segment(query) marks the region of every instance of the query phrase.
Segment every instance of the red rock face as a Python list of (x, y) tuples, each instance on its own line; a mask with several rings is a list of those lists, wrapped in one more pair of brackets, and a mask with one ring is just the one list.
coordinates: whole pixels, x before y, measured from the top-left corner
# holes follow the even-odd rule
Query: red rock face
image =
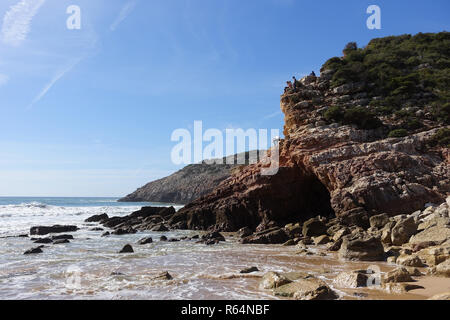
[(438, 128), (433, 129), (402, 138), (381, 139), (385, 134), (382, 129), (374, 130), (360, 130), (351, 126), (327, 125), (322, 118), (323, 108), (344, 94), (349, 96), (360, 94), (361, 87), (354, 85), (344, 92), (328, 89), (328, 81), (319, 77), (307, 77), (301, 80), (302, 86), (295, 92), (289, 92), (281, 95), (281, 109), (285, 115), (284, 139), (280, 143), (280, 170), (275, 176), (264, 176), (260, 175), (261, 163), (248, 166), (224, 181), (211, 193), (189, 204), (178, 212), (171, 220), (171, 225), (184, 220), (190, 229), (205, 229), (212, 228), (225, 231), (235, 231), (244, 226), (261, 229), (277, 225), (281, 226), (289, 222), (302, 221), (317, 215), (327, 216), (331, 213), (343, 218), (352, 209), (358, 208), (370, 215), (387, 213), (391, 215), (409, 213), (423, 208), (426, 203), (441, 203), (450, 192), (449, 150), (445, 148), (431, 151), (425, 146)]

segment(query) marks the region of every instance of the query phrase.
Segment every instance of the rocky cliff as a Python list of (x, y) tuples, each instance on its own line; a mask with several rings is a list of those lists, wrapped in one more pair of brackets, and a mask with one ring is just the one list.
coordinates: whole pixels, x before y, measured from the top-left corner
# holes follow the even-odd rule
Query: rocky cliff
[[(346, 47), (344, 57), (331, 59), (325, 63), (320, 76), (307, 76), (299, 81), (296, 90), (287, 89), (281, 97), (281, 109), (285, 115), (284, 138), (280, 143), (279, 173), (272, 176), (261, 176), (262, 163), (247, 166), (226, 179), (210, 193), (188, 204), (169, 220), (171, 225), (186, 225), (191, 229), (209, 229), (235, 231), (245, 226), (257, 231), (297, 221), (304, 221), (310, 217), (336, 215), (339, 219), (348, 221), (365, 219), (378, 214), (396, 215), (422, 209), (428, 203), (441, 203), (450, 192), (450, 165), (448, 107), (450, 54), (448, 50), (450, 41), (449, 32), (448, 33), (395, 37), (373, 40), (366, 48)], [(431, 55), (424, 49), (427, 45), (440, 53)], [(436, 77), (448, 85), (432, 85)], [(372, 70), (385, 64), (385, 72)], [(384, 87), (383, 82), (390, 82), (390, 87)], [(414, 46), (410, 42), (426, 44)], [(414, 82), (407, 77), (414, 74)]]
[[(237, 167), (239, 154), (221, 159), (212, 160), (210, 164), (204, 162), (196, 164), (189, 165), (167, 177), (151, 182), (140, 188), (118, 201), (122, 202), (141, 202), (143, 201), (184, 204), (193, 201), (201, 196), (209, 193), (223, 181), (231, 175), (233, 168)], [(244, 154), (245, 158), (245, 164), (254, 163), (257, 159), (255, 152), (248, 152)]]

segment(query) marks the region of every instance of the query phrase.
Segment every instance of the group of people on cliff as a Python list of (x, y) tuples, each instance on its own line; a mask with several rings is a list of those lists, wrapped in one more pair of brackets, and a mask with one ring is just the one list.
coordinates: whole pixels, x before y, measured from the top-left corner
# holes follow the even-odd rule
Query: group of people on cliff
[[(286, 82), (287, 86), (284, 91), (287, 92), (288, 90), (294, 92), (295, 92), (298, 86), (297, 80), (295, 76), (293, 76), (292, 79), (292, 81), (288, 81)], [(314, 71), (313, 70), (309, 76), (317, 77), (316, 76), (316, 75)]]

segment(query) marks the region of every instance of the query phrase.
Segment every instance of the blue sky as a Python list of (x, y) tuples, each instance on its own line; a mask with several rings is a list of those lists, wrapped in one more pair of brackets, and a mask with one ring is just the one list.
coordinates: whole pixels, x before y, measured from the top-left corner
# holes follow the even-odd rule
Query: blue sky
[[(204, 128), (255, 128), (283, 128), (283, 116), (279, 110), (279, 98), (285, 83), (293, 75), (299, 77), (319, 68), (328, 58), (339, 55), (346, 42), (355, 41), (363, 47), (371, 38), (408, 33), (449, 31), (449, 0), (417, 1), (371, 1), (357, 0), (335, 1), (267, 0), (179, 0), (2, 0), (0, 4), (0, 21), (2, 28), (0, 35), (0, 196), (123, 196), (147, 182), (167, 175), (180, 167), (170, 163), (170, 152), (175, 143), (170, 141), (172, 131), (178, 128), (191, 128), (195, 120), (202, 120)], [(373, 3), (381, 7), (382, 30), (366, 29), (366, 8)], [(81, 9), (81, 30), (67, 30), (68, 5), (78, 5)]]

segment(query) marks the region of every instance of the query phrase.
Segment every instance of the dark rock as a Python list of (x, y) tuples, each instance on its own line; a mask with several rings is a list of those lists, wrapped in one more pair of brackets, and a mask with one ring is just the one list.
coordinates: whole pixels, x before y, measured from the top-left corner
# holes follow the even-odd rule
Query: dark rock
[(109, 219), (108, 215), (105, 213), (103, 214), (95, 215), (90, 217), (85, 220), (85, 222), (100, 222)]
[(67, 239), (59, 239), (61, 240), (57, 240), (52, 243), (54, 244), (64, 244), (69, 243), (71, 242)]
[(43, 239), (38, 239), (32, 242), (36, 243), (47, 244), (54, 242), (53, 241), (51, 238), (41, 238)]
[(143, 245), (150, 243), (154, 242), (153, 241), (152, 237), (146, 237), (138, 241), (138, 244)]
[(52, 233), (53, 233), (73, 232), (78, 230), (78, 226), (68, 225), (64, 225), (66, 226), (60, 225), (55, 225), (53, 226), (36, 226), (31, 228), (30, 230), (30, 234), (33, 235), (44, 235)]
[(348, 226), (356, 226), (364, 229), (368, 229), (370, 227), (369, 216), (366, 210), (362, 208), (356, 208), (349, 210), (342, 213), (339, 217), (340, 223), (345, 225)]
[(404, 219), (400, 219), (391, 230), (391, 241), (393, 245), (403, 245), (403, 244), (408, 242), (411, 237), (412, 236), (417, 233), (417, 224), (414, 219), (415, 218), (411, 216), (411, 217)]
[(220, 233), (216, 231), (205, 234), (205, 235), (202, 236), (202, 240), (209, 240), (213, 239), (219, 241), (225, 241), (225, 240), (224, 236)]
[(110, 232), (107, 231), (101, 235), (103, 237), (110, 236)]
[(160, 241), (167, 241), (168, 240), (166, 236), (164, 236), (164, 235), (160, 237)]
[(159, 213), (160, 216), (164, 218), (167, 218), (174, 214), (176, 211), (174, 207), (172, 205), (171, 207), (167, 207), (162, 209)]
[(385, 214), (376, 215), (369, 218), (370, 226), (370, 227), (378, 229), (382, 229), (390, 220), (390, 218), (388, 214), (384, 213)]
[(327, 230), (326, 224), (318, 219), (319, 218), (312, 218), (308, 220), (303, 224), (302, 232), (303, 236), (314, 237), (326, 234)]
[(119, 228), (113, 231), (112, 234), (117, 235), (133, 234), (137, 232), (136, 230), (130, 227), (128, 228)]
[(240, 243), (247, 244), (281, 244), (290, 239), (284, 230), (280, 228), (275, 230), (270, 230), (269, 232), (257, 233), (252, 235), (248, 237), (243, 238)]
[(134, 252), (133, 248), (130, 244), (126, 244), (119, 252), (120, 253), (132, 253)]
[(35, 247), (37, 248), (33, 248), (24, 252), (24, 255), (34, 254), (38, 254), (44, 252), (41, 249), (41, 247)]
[(260, 270), (256, 267), (250, 267), (245, 269), (244, 269), (239, 272), (242, 274), (246, 274), (254, 272), (258, 272)]
[(53, 241), (58, 240), (71, 240), (75, 238), (71, 235), (59, 235), (57, 236), (52, 236), (52, 238), (51, 238)]
[(148, 207), (143, 207), (139, 210), (132, 213), (128, 216), (127, 217), (128, 219), (137, 218), (147, 218), (151, 216), (159, 215), (163, 217), (171, 214), (175, 213), (175, 209), (172, 207), (156, 207), (146, 206)]
[(180, 221), (170, 226), (174, 229), (180, 230), (184, 230), (188, 229), (186, 221)]
[(237, 235), (242, 238), (244, 238), (251, 235), (252, 234), (252, 230), (248, 227), (244, 227), (242, 228), (237, 231)]
[(105, 227), (112, 228), (117, 227), (115, 226), (119, 225), (125, 221), (126, 221), (126, 217), (112, 217), (106, 220), (107, 221), (102, 221), (102, 223)]
[(192, 235), (191, 239), (199, 239), (200, 237), (198, 234), (193, 236)]
[(220, 241), (216, 239), (207, 239), (205, 240), (196, 242), (199, 243), (203, 243), (207, 245), (211, 245), (218, 244)]
[(292, 223), (285, 226), (285, 229), (289, 236), (293, 238), (293, 237), (297, 237), (301, 235), (302, 233), (302, 225), (299, 223), (293, 224), (295, 223)]
[(332, 252), (336, 251), (340, 251), (339, 250), (341, 247), (343, 240), (341, 237), (340, 239), (339, 239), (333, 243), (331, 243), (328, 247), (328, 251), (332, 251)]
[(172, 275), (168, 274), (170, 273), (166, 271), (161, 273), (160, 274), (153, 278), (151, 279), (154, 280), (171, 280), (173, 279)]

